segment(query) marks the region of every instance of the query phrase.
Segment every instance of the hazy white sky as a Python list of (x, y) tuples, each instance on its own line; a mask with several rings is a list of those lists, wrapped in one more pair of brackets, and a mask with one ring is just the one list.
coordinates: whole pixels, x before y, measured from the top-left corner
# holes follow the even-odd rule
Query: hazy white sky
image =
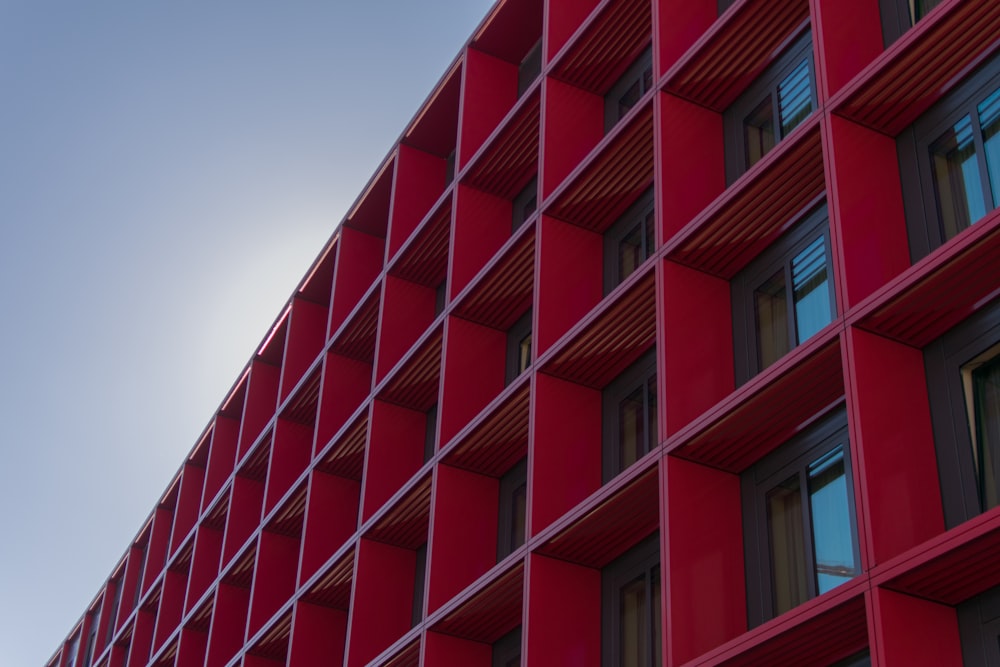
[(0, 402), (0, 666), (43, 665), (99, 589), (298, 281), (408, 121), (492, 4), (488, 0), (0, 0)]

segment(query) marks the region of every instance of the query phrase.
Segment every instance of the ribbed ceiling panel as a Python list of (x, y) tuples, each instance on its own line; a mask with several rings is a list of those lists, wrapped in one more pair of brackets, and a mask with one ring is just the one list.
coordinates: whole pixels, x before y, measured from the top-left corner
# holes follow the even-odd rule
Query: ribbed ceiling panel
[(225, 527), (231, 493), (227, 491), (222, 497), (205, 516), (201, 523), (201, 527), (222, 531)]
[(356, 422), (349, 427), (321, 460), (317, 462), (315, 468), (323, 472), (360, 481), (364, 464), (364, 450), (367, 437), (368, 415), (368, 410), (364, 410)]
[(380, 518), (364, 536), (370, 539), (409, 549), (416, 549), (427, 542), (428, 536), (431, 484), (431, 477), (428, 475), (393, 505), (389, 511)]
[(756, 387), (753, 381), (746, 386), (751, 392), (733, 408), (716, 417), (676, 451), (678, 455), (733, 473), (739, 473), (797, 432), (802, 426), (844, 395), (844, 387), (839, 340), (835, 338), (776, 377), (770, 378), (764, 386)]
[(859, 319), (858, 326), (921, 349), (952, 327), (1000, 295), (996, 287), (1000, 273), (1000, 208), (965, 232), (972, 244), (963, 241), (942, 253), (939, 260), (932, 259), (930, 270), (924, 270), (919, 266), (900, 285), (896, 294), (888, 297), (887, 302)]
[(320, 370), (318, 366), (301, 386), (283, 411), (281, 417), (290, 421), (310, 427), (315, 424), (320, 388)]
[(530, 384), (525, 382), (522, 387), (511, 395), (478, 423), (447, 455), (443, 461), (449, 465), (496, 477), (500, 476), (527, 454)]
[(420, 643), (419, 638), (417, 638), (385, 662), (383, 667), (419, 667), (420, 649)]
[(268, 531), (295, 538), (301, 538), (306, 502), (306, 489), (303, 485), (275, 514), (265, 527)]
[(272, 627), (248, 650), (249, 654), (284, 663), (287, 657), (292, 620), (290, 611)]
[(574, 46), (558, 62), (553, 72), (555, 76), (575, 86), (598, 95), (603, 95), (651, 41), (651, 4), (649, 0), (620, 0), (608, 4), (598, 17), (585, 29), (585, 33), (578, 38)]
[(835, 111), (890, 136), (896, 136), (959, 82), (964, 73), (987, 58), (1000, 47), (1000, 3), (993, 1), (981, 2), (954, 2), (947, 12), (938, 14), (939, 20), (919, 22), (870, 68), (878, 71), (860, 85), (852, 86), (834, 102)]
[(362, 305), (356, 309), (349, 323), (343, 328), (332, 346), (332, 350), (338, 354), (371, 364), (374, 360), (381, 288), (377, 285), (369, 291), (368, 296)]
[(209, 631), (212, 613), (214, 608), (214, 596), (210, 595), (196, 612), (194, 612), (185, 625), (186, 628), (197, 631), (206, 633)]
[(595, 318), (541, 369), (548, 374), (591, 387), (601, 389), (655, 343), (655, 331), (656, 319), (654, 272), (648, 268), (646, 274)]
[(666, 90), (720, 113), (726, 109), (743, 91), (780, 53), (799, 33), (809, 19), (809, 3), (805, 0), (750, 0), (729, 13), (700, 39), (684, 58), (667, 73)]
[(545, 213), (593, 231), (600, 233), (617, 220), (638, 197), (652, 185), (654, 168), (653, 151), (653, 111), (651, 104), (638, 113), (557, 197), (550, 206), (546, 207)]
[(813, 120), (776, 148), (757, 169), (751, 170), (749, 178), (730, 189), (683, 231), (668, 243), (667, 258), (728, 280), (785, 231), (793, 217), (821, 195), (825, 188), (819, 117), (815, 115)]
[(586, 511), (580, 519), (539, 547), (540, 553), (595, 568), (603, 567), (657, 529), (659, 522), (659, 511), (658, 470), (655, 464), (648, 471), (625, 487)]
[(1000, 551), (1000, 530), (994, 529), (958, 545), (918, 566), (912, 570), (887, 582), (885, 586), (909, 594), (951, 605), (956, 605), (976, 595), (1000, 584), (1000, 571), (996, 568), (997, 556)]
[(249, 589), (252, 583), (255, 568), (256, 548), (256, 539), (253, 544), (231, 565), (221, 579), (222, 583), (233, 586)]
[(522, 623), (524, 572), (523, 562), (518, 562), (516, 566), (487, 585), (432, 627), (434, 631), (459, 637), (470, 640), (491, 644)]
[(192, 560), (194, 545), (194, 541), (187, 541), (187, 544), (177, 557), (172, 560), (168, 569), (171, 571), (185, 574), (189, 571)]
[(537, 88), (532, 95), (518, 110), (517, 115), (506, 124), (479, 155), (473, 164), (464, 180), (467, 184), (505, 199), (512, 199), (518, 194), (537, 171), (539, 143), (540, 107), (540, 92)]
[(256, 481), (263, 482), (267, 473), (271, 446), (273, 434), (270, 431), (259, 443), (255, 449), (237, 472), (237, 476)]
[(456, 304), (454, 313), (463, 318), (501, 330), (508, 330), (531, 304), (533, 295), (535, 238), (534, 229), (527, 233), (496, 262), (482, 279)]
[(441, 208), (435, 212), (423, 229), (402, 249), (399, 259), (395, 261), (389, 271), (390, 274), (435, 289), (447, 276), (448, 254), (452, 208), (450, 197)]
[(347, 611), (349, 607), (354, 567), (354, 552), (353, 547), (333, 564), (325, 575), (320, 579), (303, 595), (303, 599), (310, 603)]
[(440, 329), (424, 342), (380, 392), (379, 399), (422, 412), (426, 411), (437, 402), (441, 360), (442, 334)]
[(763, 665), (828, 665), (868, 648), (868, 628), (864, 596), (859, 594), (846, 602), (775, 635), (748, 649), (740, 646), (741, 653), (735, 657), (718, 661), (708, 661), (704, 664), (732, 667), (755, 667)]

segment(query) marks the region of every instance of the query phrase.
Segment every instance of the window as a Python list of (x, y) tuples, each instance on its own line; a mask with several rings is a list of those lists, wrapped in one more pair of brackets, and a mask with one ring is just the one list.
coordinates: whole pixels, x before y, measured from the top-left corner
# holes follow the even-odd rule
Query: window
[(748, 622), (753, 627), (849, 580), (860, 573), (846, 415), (844, 409), (840, 408), (814, 426), (778, 448), (743, 473), (742, 483), (747, 584)]
[(1000, 470), (1000, 300), (990, 305), (925, 348), (924, 353), (931, 412), (946, 525), (950, 528), (989, 509), (998, 505)]
[(527, 459), (522, 459), (509, 470), (500, 480), (499, 488), (497, 558), (498, 562), (525, 544), (526, 519)]
[(640, 266), (655, 251), (655, 210), (653, 189), (651, 188), (640, 196), (621, 218), (612, 225), (604, 234), (604, 292), (605, 296)]
[(124, 580), (124, 575), (120, 579), (111, 581), (115, 590), (112, 605), (110, 611), (107, 630), (104, 643), (109, 645), (114, 635), (116, 622), (122, 596)]
[(870, 652), (866, 650), (862, 652), (849, 657), (835, 663), (831, 667), (871, 667)]
[(416, 550), (414, 585), (411, 616), (411, 627), (418, 625), (421, 621), (423, 617), (423, 610), (424, 592), (426, 573), (427, 551), (427, 544), (425, 543)]
[(958, 623), (964, 663), (967, 667), (1000, 667), (1000, 588), (994, 588), (957, 606)]
[(521, 637), (522, 633), (520, 625), (518, 627), (495, 642), (492, 648), (492, 667), (520, 667), (521, 661)]
[(446, 286), (447, 280), (443, 280), (435, 289), (435, 299), (434, 314), (435, 318), (443, 312), (446, 304)]
[(519, 99), (537, 78), (541, 71), (541, 39), (539, 39), (529, 51), (520, 64), (518, 71), (518, 86), (517, 95)]
[(612, 86), (605, 95), (604, 129), (607, 134), (638, 102), (652, 87), (652, 54), (650, 46), (631, 64), (625, 72)]
[(897, 143), (910, 245), (911, 259), (915, 262), (982, 218), (986, 213), (1000, 204), (1000, 72), (997, 59), (926, 113), (898, 137)]
[(425, 464), (428, 461), (434, 456), (436, 440), (437, 414), (437, 403), (430, 407), (426, 413), (425, 422), (425, 430), (423, 460)]
[(97, 625), (99, 621), (100, 609), (88, 615), (88, 623), (89, 627), (87, 640), (84, 653), (84, 658), (82, 663), (83, 667), (91, 667), (95, 648), (97, 631)]
[(512, 232), (516, 231), (523, 223), (527, 221), (536, 210), (537, 206), (537, 177), (533, 177), (531, 180), (512, 201)]
[(723, 118), (725, 132), (726, 166), (727, 183), (731, 183), (751, 167), (811, 114), (816, 105), (813, 81), (813, 63), (811, 36), (807, 31), (792, 47), (761, 74), (750, 86), (725, 112)]
[(530, 309), (515, 322), (507, 332), (506, 357), (506, 385), (514, 380), (530, 367), (531, 363), (532, 328), (532, 310)]
[(618, 667), (658, 667), (662, 661), (661, 632), (661, 598), (659, 534), (655, 533), (603, 569), (602, 577), (602, 665)]
[(79, 645), (79, 636), (76, 636), (67, 644), (66, 651), (67, 656), (64, 662), (65, 667), (75, 667)]
[(603, 482), (607, 482), (631, 465), (654, 448), (658, 442), (657, 419), (656, 358), (654, 348), (626, 370), (604, 389), (602, 398), (603, 424)]
[(825, 327), (836, 316), (836, 304), (832, 277), (827, 208), (823, 206), (806, 215), (788, 232), (751, 262), (735, 277), (731, 285), (733, 306), (734, 348), (737, 382), (742, 384)]
[(446, 158), (446, 163), (445, 182), (446, 186), (454, 180), (456, 164), (456, 152), (454, 148)]
[(921, 19), (942, 1), (940, 0), (880, 0), (880, 9), (882, 20), (884, 43), (887, 47)]

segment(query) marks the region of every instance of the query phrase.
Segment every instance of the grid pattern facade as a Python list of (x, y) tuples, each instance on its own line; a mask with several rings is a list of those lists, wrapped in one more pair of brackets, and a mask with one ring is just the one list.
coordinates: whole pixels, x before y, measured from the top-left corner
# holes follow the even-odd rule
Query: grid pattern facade
[[(990, 0), (734, 0), (500, 0), (468, 42), (322, 250), (126, 552), (47, 667), (168, 667), (602, 665), (995, 665), (1000, 525), (990, 467), (996, 441), (996, 345), (1000, 338), (1000, 158), (990, 92), (1000, 88), (1000, 4)], [(948, 361), (972, 339), (977, 354)], [(977, 408), (948, 408), (965, 395)]]

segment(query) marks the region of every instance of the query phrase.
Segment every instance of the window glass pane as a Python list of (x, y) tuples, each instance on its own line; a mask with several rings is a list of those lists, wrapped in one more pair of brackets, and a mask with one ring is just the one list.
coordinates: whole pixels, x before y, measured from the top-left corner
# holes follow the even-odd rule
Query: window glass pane
[(771, 578), (773, 591), (774, 615), (780, 614), (808, 600), (807, 569), (806, 565), (801, 493), (798, 475), (794, 475), (767, 493), (766, 499), (768, 531), (771, 560)]
[(774, 113), (770, 95), (765, 99), (743, 120), (744, 131), (746, 168), (751, 167), (773, 148), (775, 143), (774, 128)]
[(847, 486), (842, 447), (838, 447), (809, 466), (809, 492), (817, 586), (817, 592), (821, 594), (845, 582), (857, 574), (858, 568), (855, 562), (848, 497), (849, 490)]
[(623, 117), (638, 101), (642, 95), (641, 80), (636, 80), (624, 93), (618, 100), (618, 118)]
[(992, 196), (992, 203), (994, 207), (1000, 206), (1000, 88), (979, 105), (978, 110), (983, 136), (983, 143)]
[(935, 7), (939, 4), (940, 0), (908, 0), (911, 22), (911, 24), (915, 24), (919, 20)]
[(515, 550), (524, 544), (525, 540), (526, 493), (526, 484), (522, 484), (513, 491), (511, 502), (511, 530), (510, 539), (511, 551)]
[(618, 279), (619, 283), (631, 274), (645, 260), (645, 254), (643, 248), (644, 233), (642, 224), (637, 224), (625, 235), (619, 243), (618, 258)]
[(787, 302), (784, 269), (777, 272), (766, 282), (754, 291), (757, 326), (758, 351), (761, 370), (770, 365), (789, 350)]
[(825, 239), (821, 236), (816, 239), (792, 260), (791, 273), (797, 344), (802, 344), (831, 321), (831, 307), (826, 262)]
[(972, 375), (975, 410), (975, 433), (976, 455), (979, 471), (980, 494), (984, 509), (998, 505), (996, 470), (996, 457), (1000, 443), (1000, 357), (996, 357), (973, 371)]
[(643, 443), (645, 442), (643, 404), (643, 387), (639, 387), (625, 398), (619, 405), (619, 455), (620, 469), (624, 469), (636, 461), (643, 453)]
[(942, 229), (946, 238), (950, 238), (986, 214), (970, 117), (966, 116), (940, 137), (930, 147), (932, 169)]
[(804, 59), (778, 86), (779, 113), (782, 138), (787, 135), (811, 113), (812, 108), (811, 85), (809, 73), (808, 59)]
[(518, 372), (520, 373), (526, 370), (531, 364), (531, 348), (532, 336), (530, 333), (521, 340), (518, 345)]
[(648, 646), (646, 612), (646, 577), (644, 573), (623, 586), (621, 590), (621, 630), (620, 634), (621, 644), (621, 667), (646, 667), (647, 663), (646, 651)]

